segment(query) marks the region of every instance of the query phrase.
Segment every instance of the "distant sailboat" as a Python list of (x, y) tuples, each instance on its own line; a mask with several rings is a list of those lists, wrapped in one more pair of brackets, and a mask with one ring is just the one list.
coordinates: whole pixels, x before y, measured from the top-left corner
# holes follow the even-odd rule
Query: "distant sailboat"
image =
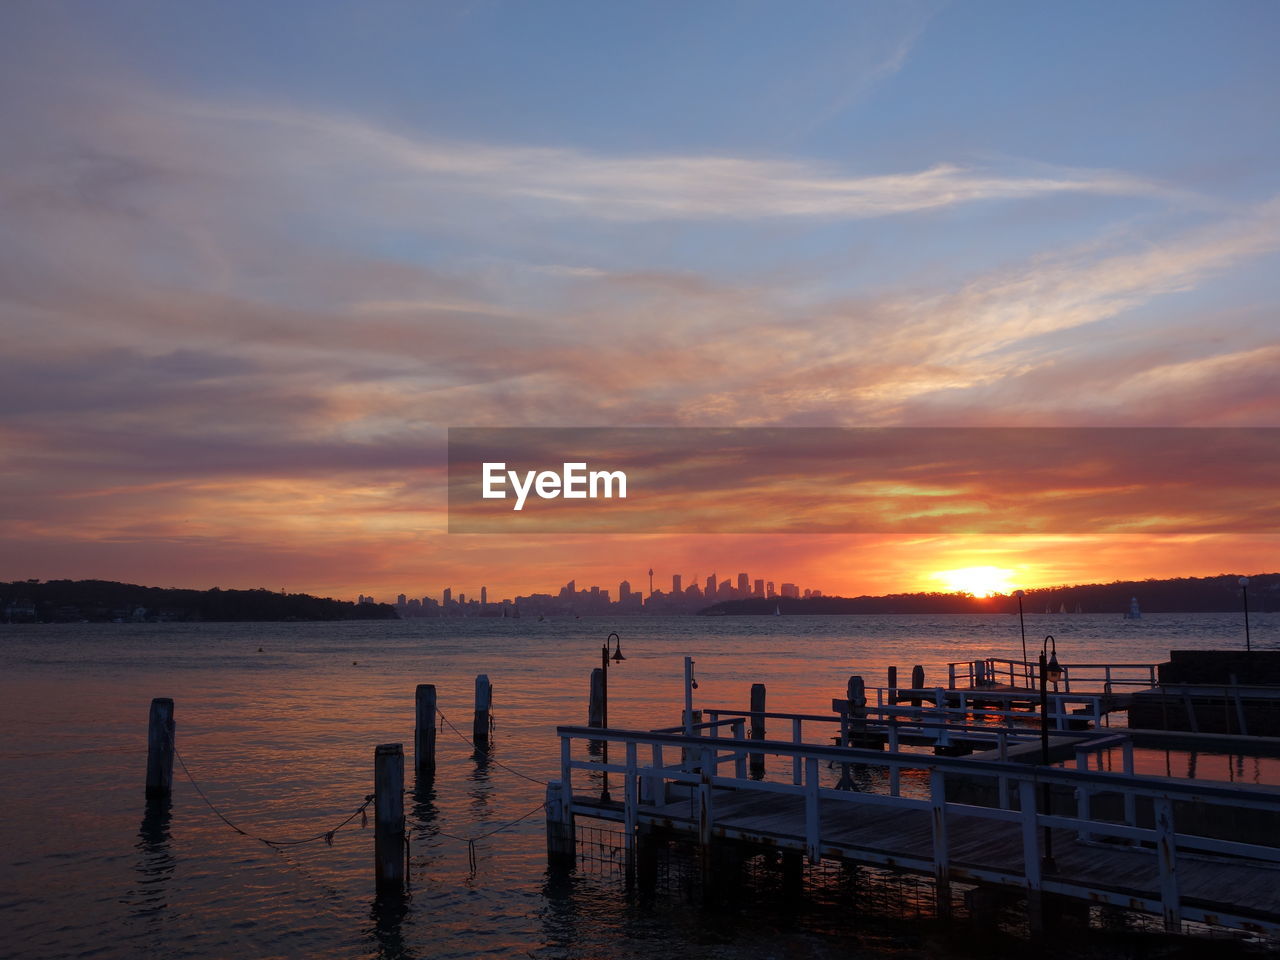
[(1130, 605), (1124, 616), (1125, 619), (1141, 619), (1142, 615), (1136, 596), (1131, 598)]
[(1083, 613), (1081, 604), (1077, 601), (1074, 612), (1075, 614), (1079, 614)]
[(780, 610), (780, 606), (776, 604), (775, 607), (774, 616), (779, 616), (781, 615)]
[(1061, 602), (1059, 613), (1062, 614), (1066, 614), (1067, 612), (1065, 602)]

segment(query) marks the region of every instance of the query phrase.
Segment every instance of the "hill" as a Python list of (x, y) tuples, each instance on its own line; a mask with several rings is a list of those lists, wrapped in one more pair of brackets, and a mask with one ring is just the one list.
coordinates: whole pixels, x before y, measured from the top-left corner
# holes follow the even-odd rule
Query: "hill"
[(101, 580), (28, 580), (0, 583), (0, 620), (11, 622), (113, 622), (248, 621), (398, 619), (395, 609), (389, 604), (361, 604), (301, 594), (278, 593), (262, 589), (239, 590), (158, 588)]

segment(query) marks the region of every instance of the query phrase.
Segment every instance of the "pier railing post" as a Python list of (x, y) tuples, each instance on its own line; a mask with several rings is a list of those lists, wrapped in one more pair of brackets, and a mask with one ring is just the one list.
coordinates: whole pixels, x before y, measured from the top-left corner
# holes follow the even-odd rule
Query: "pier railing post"
[(626, 780), (624, 786), (624, 814), (625, 846), (628, 855), (633, 855), (638, 822), (638, 769), (637, 746), (636, 742), (626, 742), (625, 749)]
[[(754, 740), (763, 740), (766, 735), (766, 726), (764, 714), (766, 710), (766, 686), (762, 683), (754, 683), (751, 688), (750, 695), (750, 717), (751, 721), (750, 738)], [(758, 778), (763, 776), (765, 772), (765, 755), (760, 752), (752, 752), (750, 756), (749, 763), (751, 775)]]
[[(925, 680), (925, 673), (922, 665), (916, 665), (912, 667), (911, 682), (911, 686), (914, 692), (923, 689)], [(911, 705), (917, 707), (921, 707), (921, 701), (918, 695), (911, 697)]]
[(145, 796), (152, 798), (169, 796), (172, 791), (172, 783), (176, 725), (174, 719), (174, 701), (170, 698), (156, 698), (151, 701), (148, 728), (148, 754), (145, 787)]
[[(747, 776), (747, 755), (744, 749), (735, 749), (734, 754), (734, 777), (744, 780)], [(735, 740), (745, 743), (745, 719), (739, 718), (732, 722), (732, 734)]]
[(1033, 933), (1043, 932), (1043, 905), (1041, 895), (1041, 858), (1037, 826), (1036, 785), (1032, 779), (1022, 779), (1019, 783), (1019, 798), (1023, 854), (1023, 868), (1027, 899), (1029, 920)]
[(1163, 917), (1166, 931), (1172, 933), (1181, 932), (1180, 892), (1176, 868), (1176, 835), (1172, 802), (1168, 796), (1154, 798), (1153, 807), (1157, 837), (1156, 843)]
[(414, 749), (415, 767), (419, 774), (432, 774), (436, 766), (435, 754), (437, 725), (437, 692), (434, 684), (419, 684), (416, 689), (415, 698), (416, 715)]
[[(694, 710), (685, 714), (684, 725), (688, 736), (692, 737), (704, 735), (699, 728), (703, 720), (702, 710)], [(697, 748), (687, 746), (682, 748), (682, 764), (696, 763)]]
[(817, 864), (821, 858), (821, 825), (819, 800), (820, 776), (819, 760), (814, 757), (807, 757), (805, 761), (805, 829), (807, 858), (811, 864)]
[(945, 918), (949, 916), (951, 907), (950, 897), (949, 848), (946, 814), (946, 799), (945, 774), (936, 768), (931, 771), (930, 780), (931, 815), (932, 839), (934, 866), (936, 907), (938, 918)]
[(375, 885), (378, 895), (403, 893), (405, 878), (404, 759), (402, 743), (380, 744), (375, 748), (375, 801)]
[(490, 740), (492, 696), (492, 686), (487, 674), (481, 674), (476, 676), (475, 685), (475, 701), (473, 725), (473, 742), (476, 748), (482, 750), (489, 746)]
[[(794, 745), (798, 747), (802, 744), (802, 720), (798, 717), (792, 717), (792, 741)], [(798, 785), (802, 783), (802, 761), (800, 755), (796, 754), (793, 758), (792, 764), (793, 768), (793, 784)]]
[(654, 743), (651, 747), (651, 764), (656, 773), (648, 779), (648, 802), (656, 806), (664, 805), (668, 800), (667, 783), (663, 769), (664, 765), (662, 745)]
[(711, 780), (714, 765), (713, 750), (709, 748), (702, 748), (697, 792), (698, 802), (698, 838), (704, 885), (710, 881), (712, 864), (711, 851), (714, 812)]

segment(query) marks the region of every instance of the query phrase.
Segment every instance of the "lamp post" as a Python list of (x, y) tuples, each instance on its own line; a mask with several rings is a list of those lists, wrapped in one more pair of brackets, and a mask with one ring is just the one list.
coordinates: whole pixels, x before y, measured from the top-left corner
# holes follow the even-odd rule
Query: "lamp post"
[[(1039, 676), (1041, 727), (1042, 764), (1047, 767), (1050, 762), (1047, 683), (1051, 681), (1056, 685), (1063, 675), (1063, 671), (1056, 657), (1056, 641), (1052, 635), (1047, 635), (1042, 645), (1042, 649), (1039, 654)], [(1056, 864), (1053, 857), (1051, 828), (1046, 824), (1043, 831), (1044, 841), (1044, 856), (1041, 864), (1045, 872), (1056, 870)], [(1052, 815), (1051, 785), (1046, 781), (1042, 786), (1043, 804), (1046, 816)]]
[(1242, 591), (1242, 597), (1244, 617), (1244, 622), (1246, 634), (1246, 652), (1251, 652), (1250, 631), (1247, 597), (1247, 586), (1249, 582), (1249, 578), (1245, 576), (1241, 576), (1238, 581)]
[(1014, 593), (1018, 600), (1020, 629), (1021, 634), (1022, 650), (1024, 669), (1024, 678), (1028, 667), (1028, 662), (1026, 646), (1025, 625), (1023, 611), (1023, 601), (1024, 591), (1018, 588)]
[[(608, 674), (611, 663), (618, 664), (626, 659), (621, 652), (619, 635), (615, 632), (611, 632), (603, 643), (601, 650), (602, 683), (601, 714), (601, 725), (607, 732), (608, 724)], [(608, 762), (608, 749), (609, 743), (607, 736), (602, 742), (602, 759), (604, 765), (601, 798), (601, 802), (610, 802)], [(610, 643), (613, 639), (617, 641), (615, 649), (611, 656)]]

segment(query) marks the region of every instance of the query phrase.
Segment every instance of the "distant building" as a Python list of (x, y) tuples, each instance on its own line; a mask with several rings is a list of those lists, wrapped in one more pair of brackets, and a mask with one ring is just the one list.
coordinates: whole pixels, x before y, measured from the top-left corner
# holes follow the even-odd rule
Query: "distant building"
[(673, 574), (672, 581), (672, 589), (671, 591), (673, 595), (678, 595), (682, 593), (682, 575), (677, 573), (678, 574)]
[(740, 572), (737, 578), (737, 593), (740, 598), (745, 598), (750, 595), (748, 573)]
[(764, 597), (765, 595), (764, 579), (756, 579), (754, 582), (753, 597)]
[(781, 596), (784, 598), (799, 598), (799, 591), (797, 586), (792, 583), (782, 583), (780, 590)]
[(482, 606), (487, 605), (487, 586), (482, 586), (480, 596), (480, 602)]
[(407, 604), (407, 598), (406, 594), (402, 593), (397, 596), (396, 604), (402, 607)]

